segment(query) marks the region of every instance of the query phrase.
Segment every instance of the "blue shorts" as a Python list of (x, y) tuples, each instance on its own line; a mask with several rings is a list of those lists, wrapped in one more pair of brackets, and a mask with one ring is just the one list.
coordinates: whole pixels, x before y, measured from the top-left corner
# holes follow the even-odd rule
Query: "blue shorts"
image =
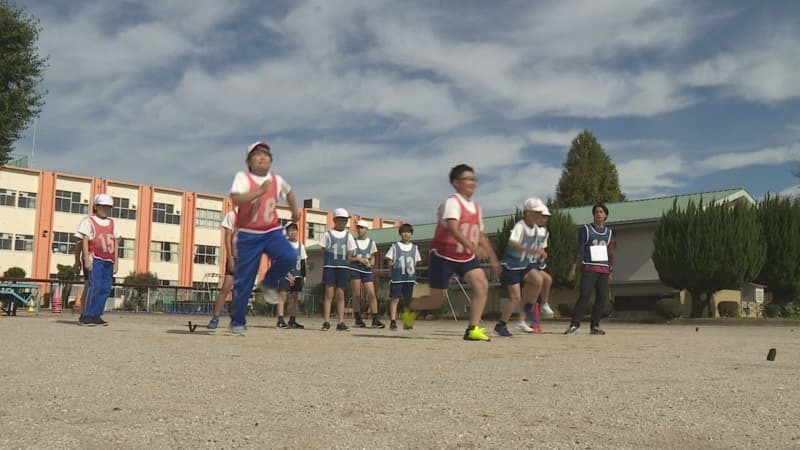
[(390, 283), (389, 296), (390, 299), (400, 298), (409, 299), (413, 298), (414, 282), (399, 282), (397, 283), (393, 282)]
[(353, 280), (359, 280), (363, 283), (368, 283), (373, 282), (373, 272), (362, 272), (354, 270), (351, 270), (351, 274), (350, 279)]
[(525, 277), (531, 270), (539, 270), (539, 266), (535, 264), (531, 264), (523, 269), (515, 270), (511, 270), (504, 266), (502, 273), (500, 278), (502, 286), (509, 286), (518, 284), (522, 284)]
[(349, 283), (351, 270), (346, 267), (323, 267), (322, 279), (324, 286), (334, 286), (338, 288), (345, 289), (347, 288)]
[(298, 292), (302, 292), (304, 283), (303, 278), (299, 276), (295, 278), (293, 285), (290, 285), (288, 280), (284, 277), (279, 281), (278, 288), (281, 291), (286, 291), (292, 293)]
[(475, 269), (480, 269), (480, 264), (476, 257), (466, 262), (459, 262), (451, 261), (443, 258), (431, 252), (429, 266), (429, 283), (431, 288), (436, 289), (445, 289), (449, 288), (451, 275), (455, 274), (462, 278), (465, 274)]

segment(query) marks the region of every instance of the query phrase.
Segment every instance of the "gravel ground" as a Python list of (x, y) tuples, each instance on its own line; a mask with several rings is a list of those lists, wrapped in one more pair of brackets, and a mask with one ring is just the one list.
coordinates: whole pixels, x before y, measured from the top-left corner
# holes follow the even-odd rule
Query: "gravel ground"
[[(361, 330), (319, 332), (320, 319), (305, 319), (306, 331), (275, 330), (273, 318), (251, 318), (247, 336), (231, 336), (226, 330), (206, 331), (207, 317), (107, 314), (110, 327), (78, 327), (69, 312), (60, 317), (44, 313), (39, 317), (1, 317), (3, 391), (0, 404), (1, 448), (457, 448), (800, 448), (800, 393), (797, 382), (800, 371), (800, 327), (713, 326), (606, 324), (607, 336), (563, 336), (564, 322), (545, 322), (545, 334), (495, 338), (489, 343), (461, 341), (464, 321), (418, 322), (414, 331)], [(188, 333), (187, 320), (202, 324), (194, 333)], [(769, 348), (778, 349), (774, 362), (765, 360)]]

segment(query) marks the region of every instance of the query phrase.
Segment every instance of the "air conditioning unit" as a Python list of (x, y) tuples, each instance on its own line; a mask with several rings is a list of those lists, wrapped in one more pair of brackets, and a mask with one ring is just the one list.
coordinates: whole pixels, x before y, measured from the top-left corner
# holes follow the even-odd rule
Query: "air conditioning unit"
[(320, 207), (320, 200), (317, 198), (311, 198), (309, 199), (305, 199), (303, 202), (303, 207), (307, 209), (319, 209)]

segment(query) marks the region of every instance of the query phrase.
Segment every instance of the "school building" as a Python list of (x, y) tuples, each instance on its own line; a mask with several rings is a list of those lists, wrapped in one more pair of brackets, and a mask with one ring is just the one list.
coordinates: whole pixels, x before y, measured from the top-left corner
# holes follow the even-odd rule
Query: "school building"
[[(692, 194), (637, 200), (606, 204), (610, 210), (607, 224), (613, 228), (616, 242), (613, 279), (611, 283), (611, 295), (614, 300), (614, 313), (618, 317), (651, 313), (655, 310), (655, 303), (662, 298), (676, 298), (684, 304), (685, 316), (689, 316), (691, 301), (687, 292), (680, 292), (663, 284), (660, 280), (652, 259), (654, 234), (663, 213), (669, 210), (675, 201), (679, 207), (685, 207), (691, 200), (697, 204), (702, 198), (705, 203), (756, 204), (755, 200), (746, 190), (737, 188)], [(715, 302), (730, 301), (740, 303), (742, 316), (755, 316), (758, 304), (764, 302), (764, 288), (749, 283), (741, 290), (722, 290), (715, 295)], [(413, 240), (419, 247), (423, 261), (419, 265), (419, 274), (424, 277), (428, 263), (428, 254), (436, 223), (414, 224)], [(378, 271), (387, 269), (383, 256), (391, 244), (399, 239), (396, 229), (379, 229), (370, 231), (368, 235), (375, 241), (378, 248)], [(576, 224), (581, 225), (593, 221), (591, 206), (561, 208), (560, 212), (568, 214)], [(484, 217), (485, 232), (491, 240), (496, 235), (510, 215)], [(551, 304), (566, 303), (574, 304), (578, 296), (577, 290), (556, 289), (551, 296)], [(506, 292), (495, 285), (490, 295), (487, 311), (498, 311)], [(451, 292), (456, 312), (462, 313), (466, 310), (463, 296), (458, 288)], [(317, 247), (310, 247), (309, 252), (309, 266), (321, 266), (322, 251)], [(576, 252), (574, 248), (565, 249), (549, 248), (547, 252), (567, 252), (572, 255)], [(378, 284), (378, 296), (385, 296), (388, 287)], [(425, 293), (428, 285), (418, 284), (414, 292)]]
[[(224, 270), (225, 253), (222, 244), (224, 234), (220, 226), (223, 215), (233, 208), (227, 195), (202, 193), (149, 185), (13, 166), (0, 167), (0, 275), (11, 267), (21, 267), (29, 278), (41, 280), (56, 278), (57, 265), (73, 265), (75, 240), (73, 236), (81, 219), (91, 213), (94, 195), (108, 192), (114, 199), (112, 216), (121, 235), (118, 245), (119, 268), (115, 282), (121, 282), (131, 272), (154, 272), (165, 286), (199, 287), (217, 283)], [(312, 246), (333, 223), (332, 211), (320, 209), (318, 199), (308, 199), (301, 204), (300, 240)], [(351, 225), (360, 219), (368, 220), (374, 228), (399, 226), (398, 220), (354, 215), (350, 221)], [(278, 214), (284, 224), (290, 221), (291, 213), (286, 205), (278, 205)], [(262, 274), (269, 264), (264, 257)]]

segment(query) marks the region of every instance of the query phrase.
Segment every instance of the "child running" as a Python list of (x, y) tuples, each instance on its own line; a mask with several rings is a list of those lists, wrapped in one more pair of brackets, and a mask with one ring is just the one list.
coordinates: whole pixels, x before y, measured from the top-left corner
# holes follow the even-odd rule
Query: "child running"
[[(284, 278), (279, 281), (279, 301), (277, 307), (277, 311), (278, 317), (276, 326), (280, 329), (304, 329), (304, 326), (296, 321), (297, 308), (304, 285), (304, 280), (306, 276), (306, 266), (307, 254), (305, 246), (297, 240), (299, 232), (297, 223), (291, 222), (285, 226), (285, 231), (289, 242), (296, 254), (296, 264)], [(291, 297), (291, 302), (289, 308), (289, 320), (287, 324), (284, 318), (284, 311), (288, 293)]]
[(385, 256), (391, 268), (391, 279), (389, 292), (390, 302), (390, 330), (397, 330), (397, 317), (398, 303), (402, 297), (404, 307), (408, 307), (409, 303), (413, 297), (413, 290), (416, 283), (416, 264), (421, 261), (421, 257), (417, 245), (410, 241), (413, 234), (413, 226), (409, 224), (404, 224), (399, 227), (400, 240), (390, 246)]
[[(546, 229), (540, 229), (541, 219), (545, 213), (550, 214), (543, 202), (537, 198), (530, 198), (523, 203), (523, 218), (515, 224), (512, 230), (502, 259), (503, 271), (501, 277), (502, 284), (508, 289), (509, 301), (502, 310), (500, 319), (495, 328), (495, 332), (501, 337), (512, 337), (507, 325), (514, 310), (518, 306), (523, 295), (527, 299), (537, 299), (544, 283), (543, 279), (546, 274), (542, 271), (546, 257), (547, 238)], [(534, 332), (542, 333), (537, 318), (530, 320), (537, 326), (528, 326), (521, 318), (516, 327), (521, 331), (529, 333)]]
[(469, 324), (462, 339), (471, 341), (490, 341), (484, 329), (479, 326), (488, 296), (488, 279), (480, 264), (480, 260), (489, 260), (494, 274), (499, 275), (501, 271), (500, 264), (489, 241), (483, 231), (483, 224), (481, 210), (477, 203), (472, 200), (478, 181), (473, 169), (469, 165), (461, 164), (452, 168), (449, 175), (450, 182), (456, 191), (439, 209), (438, 220), (431, 246), (429, 272), (431, 295), (415, 298), (402, 316), (405, 328), (413, 327), (417, 311), (436, 309), (442, 305), (453, 274), (463, 278), (472, 288), (473, 293)]
[(334, 212), (334, 229), (323, 234), (319, 245), (324, 248), (324, 255), (322, 281), (325, 286), (324, 307), (323, 306), (324, 321), (321, 331), (327, 331), (331, 328), (330, 319), (332, 301), (335, 296), (337, 303), (337, 317), (338, 321), (336, 329), (340, 331), (347, 331), (348, 327), (344, 324), (345, 290), (350, 280), (350, 264), (348, 259), (350, 254), (356, 246), (353, 236), (346, 228), (349, 217), (347, 210), (343, 208), (336, 208)]
[(362, 298), (362, 291), (366, 292), (369, 303), (372, 320), (371, 327), (376, 328), (384, 328), (385, 326), (379, 319), (377, 298), (374, 285), (372, 268), (375, 264), (375, 256), (377, 249), (375, 242), (366, 235), (369, 230), (369, 223), (364, 220), (359, 220), (356, 225), (357, 233), (355, 240), (355, 247), (351, 253), (349, 259), (352, 271), (351, 276), (352, 305), (356, 327), (366, 327), (360, 312), (360, 305)]
[(107, 194), (97, 194), (94, 199), (94, 216), (85, 217), (78, 225), (78, 231), (82, 236), (82, 256), (85, 276), (88, 280), (88, 291), (84, 296), (85, 306), (79, 324), (92, 326), (97, 325), (107, 326), (109, 324), (102, 317), (106, 304), (107, 299), (113, 286), (113, 276), (117, 271), (117, 243), (120, 236), (113, 220), (110, 216), (113, 205), (113, 198)]
[(244, 335), (246, 328), (246, 313), (254, 282), (259, 268), (262, 255), (266, 254), (270, 259), (271, 263), (262, 283), (263, 296), (268, 303), (275, 304), (279, 301), (278, 286), (279, 280), (286, 276), (296, 262), (296, 255), (284, 234), (276, 210), (276, 206), (280, 198), (285, 198), (291, 211), (293, 221), (298, 221), (300, 216), (295, 197), (290, 185), (280, 176), (270, 171), (273, 160), (270, 147), (267, 143), (259, 141), (249, 145), (246, 161), (249, 170), (237, 172), (231, 188), (231, 200), (238, 209), (235, 226), (236, 262), (234, 278), (234, 290), (231, 314), (230, 330), (232, 334)]
[(212, 317), (207, 326), (208, 329), (214, 329), (218, 328), (219, 320), (224, 304), (233, 287), (235, 262), (235, 254), (234, 256), (235, 246), (233, 245), (234, 227), (236, 219), (236, 215), (235, 211), (229, 211), (225, 216), (221, 222), (221, 227), (224, 231), (224, 238), (223, 240), (224, 250), (227, 256), (226, 261), (225, 272), (219, 292), (216, 298)]

